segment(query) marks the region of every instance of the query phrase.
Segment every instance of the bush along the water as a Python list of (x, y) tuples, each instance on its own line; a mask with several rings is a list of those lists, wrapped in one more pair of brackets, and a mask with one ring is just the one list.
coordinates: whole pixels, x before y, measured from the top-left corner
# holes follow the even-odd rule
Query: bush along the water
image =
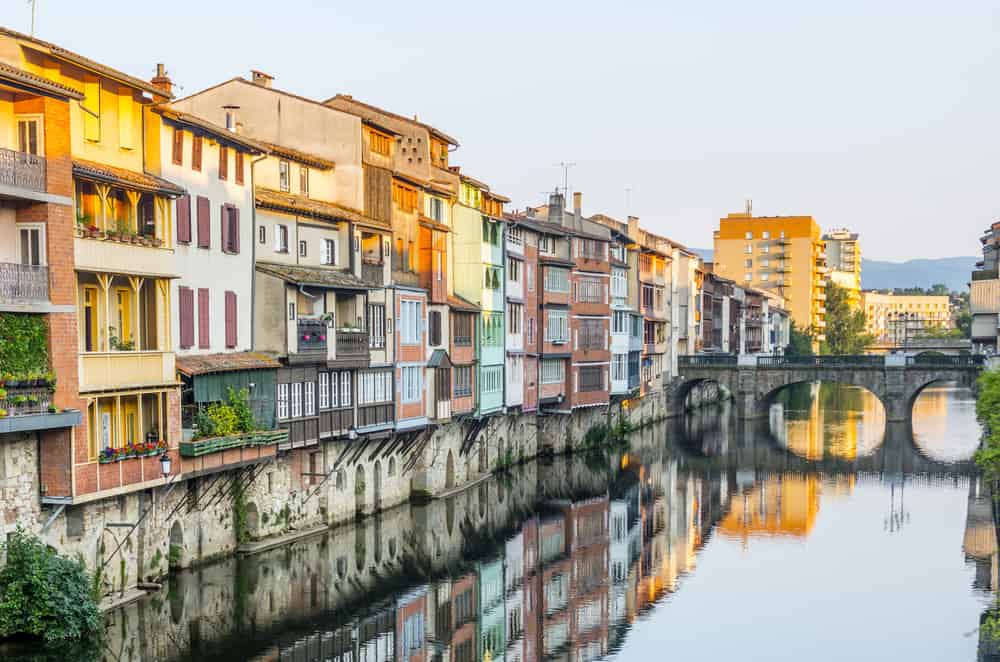
[(0, 572), (0, 639), (21, 636), (37, 637), (52, 645), (88, 639), (98, 635), (101, 623), (97, 604), (94, 598), (89, 577), (81, 561), (58, 555), (42, 542), (19, 527), (4, 544), (7, 562)]
[(978, 394), (976, 406), (977, 417), (984, 429), (984, 436), (983, 443), (976, 456), (976, 461), (988, 479), (995, 481), (1000, 480), (1000, 370), (991, 370), (981, 374), (978, 383)]

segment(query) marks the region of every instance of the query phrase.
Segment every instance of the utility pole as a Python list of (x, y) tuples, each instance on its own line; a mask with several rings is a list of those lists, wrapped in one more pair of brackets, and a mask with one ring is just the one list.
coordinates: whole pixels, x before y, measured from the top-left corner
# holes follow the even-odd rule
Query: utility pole
[(568, 195), (568, 176), (569, 170), (577, 164), (574, 162), (560, 162), (555, 166), (562, 168), (564, 172), (564, 180), (563, 193), (564, 197)]
[(30, 34), (33, 38), (35, 35), (35, 24), (36, 10), (37, 0), (27, 0), (31, 6), (31, 23)]

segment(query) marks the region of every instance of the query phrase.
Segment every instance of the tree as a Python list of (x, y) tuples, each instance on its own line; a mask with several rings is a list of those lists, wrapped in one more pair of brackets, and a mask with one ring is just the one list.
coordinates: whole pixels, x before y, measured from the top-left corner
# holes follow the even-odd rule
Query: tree
[(826, 289), (826, 340), (823, 347), (824, 353), (840, 355), (862, 353), (866, 347), (872, 343), (872, 337), (864, 333), (866, 322), (864, 311), (852, 309), (849, 303), (847, 290), (832, 282), (828, 282)]
[(791, 356), (808, 356), (813, 354), (812, 343), (812, 337), (808, 329), (804, 330), (799, 330), (794, 320), (790, 321), (789, 343), (785, 350), (785, 354)]
[(964, 338), (971, 338), (972, 316), (969, 310), (964, 310), (959, 313), (955, 321), (957, 329), (959, 330)]

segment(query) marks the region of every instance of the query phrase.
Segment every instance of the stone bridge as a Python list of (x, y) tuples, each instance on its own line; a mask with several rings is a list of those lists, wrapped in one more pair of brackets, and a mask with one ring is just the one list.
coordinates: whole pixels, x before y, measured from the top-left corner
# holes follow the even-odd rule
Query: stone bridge
[(753, 418), (766, 415), (771, 402), (779, 390), (792, 384), (806, 382), (836, 382), (863, 387), (880, 399), (890, 422), (905, 421), (910, 418), (913, 404), (922, 390), (932, 383), (948, 381), (971, 388), (983, 366), (983, 357), (974, 355), (952, 356), (934, 355), (908, 356), (898, 355), (810, 356), (692, 355), (679, 357), (679, 377), (666, 386), (668, 403), (675, 415), (683, 413), (687, 396), (695, 385), (709, 381), (720, 383), (732, 394), (738, 416), (742, 418)]

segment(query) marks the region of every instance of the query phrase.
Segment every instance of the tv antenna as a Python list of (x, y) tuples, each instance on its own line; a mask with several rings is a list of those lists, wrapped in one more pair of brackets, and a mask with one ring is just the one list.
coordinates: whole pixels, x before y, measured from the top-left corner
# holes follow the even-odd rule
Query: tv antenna
[(560, 162), (555, 166), (562, 168), (564, 172), (564, 181), (563, 192), (564, 196), (568, 194), (568, 176), (569, 170), (577, 164), (574, 162)]
[(35, 26), (36, 10), (37, 0), (26, 0), (31, 6), (31, 21), (30, 34), (33, 38), (35, 35)]

